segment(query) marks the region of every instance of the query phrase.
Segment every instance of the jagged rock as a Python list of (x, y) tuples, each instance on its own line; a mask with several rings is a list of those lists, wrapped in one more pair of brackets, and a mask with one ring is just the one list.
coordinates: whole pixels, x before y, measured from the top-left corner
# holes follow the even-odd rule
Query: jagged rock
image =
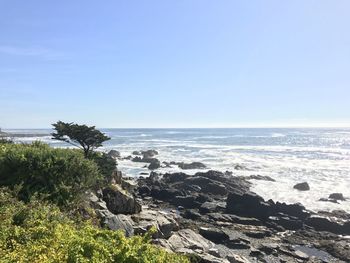
[(200, 212), (205, 214), (208, 213), (217, 212), (217, 211), (221, 209), (219, 208), (224, 208), (224, 205), (221, 204), (217, 202), (205, 202), (200, 206), (199, 210)]
[(201, 227), (199, 230), (199, 234), (206, 238), (207, 239), (215, 243), (224, 243), (229, 240), (229, 236), (223, 231), (219, 229)]
[(139, 151), (133, 151), (132, 154), (135, 155), (141, 155), (143, 154)]
[(172, 235), (168, 240), (168, 241), (171, 245), (173, 251), (178, 251), (184, 248), (189, 249), (197, 249), (203, 252), (207, 252), (209, 249), (214, 247), (214, 243), (204, 238), (204, 237), (190, 229), (182, 229)]
[(263, 198), (251, 192), (248, 192), (243, 194), (237, 193), (229, 193), (227, 199), (226, 208), (228, 212), (241, 216), (259, 218), (257, 219), (265, 220), (273, 213), (272, 210), (273, 208), (271, 204), (267, 202), (265, 202)]
[(137, 188), (137, 182), (133, 179), (123, 179), (122, 178), (121, 183), (122, 188), (130, 193), (134, 193), (136, 188)]
[(133, 225), (133, 221), (127, 216), (122, 214), (116, 215), (112, 214), (110, 211), (106, 210), (96, 210), (97, 215), (101, 220), (102, 225), (112, 230), (122, 230), (124, 231), (126, 236), (132, 236), (134, 233)]
[(107, 155), (110, 157), (115, 158), (120, 158), (121, 156), (119, 151), (114, 150), (110, 150)]
[(337, 234), (346, 235), (350, 235), (350, 221), (345, 222), (345, 223), (341, 222), (341, 223), (322, 216), (313, 215), (306, 220), (305, 223), (313, 228), (318, 231), (326, 231)]
[(341, 201), (345, 201), (345, 199), (342, 193), (333, 193), (329, 195), (329, 199), (339, 200)]
[(306, 191), (310, 190), (309, 184), (306, 182), (302, 182), (304, 183), (299, 183), (293, 186), (293, 188), (298, 190), (301, 191)]
[(280, 213), (292, 216), (297, 218), (303, 220), (310, 216), (310, 212), (306, 211), (305, 207), (299, 203), (293, 204), (288, 204), (284, 203), (276, 202), (274, 209), (276, 213)]
[(103, 199), (106, 203), (107, 207), (112, 213), (117, 214), (130, 214), (139, 213), (141, 210), (141, 206), (133, 196), (123, 189), (118, 185), (112, 185), (112, 186), (104, 188), (103, 191)]
[(195, 169), (205, 169), (206, 167), (203, 163), (199, 162), (186, 163), (180, 162), (182, 163), (178, 163), (178, 167), (184, 170)]
[(226, 259), (228, 259), (230, 263), (250, 263), (250, 261), (244, 257), (239, 255), (231, 255)]
[(137, 224), (137, 231), (135, 228), (135, 233), (139, 234), (143, 234), (153, 226), (157, 227), (157, 233), (153, 236), (156, 238), (168, 238), (171, 236), (172, 232), (178, 230), (179, 226), (176, 220), (176, 214), (159, 211), (152, 210), (148, 209), (144, 209), (141, 213), (132, 216), (132, 218)]
[(184, 179), (184, 183), (186, 185), (195, 185), (200, 187), (202, 193), (208, 193), (216, 195), (226, 195), (227, 191), (225, 185), (221, 184), (220, 182), (214, 181), (208, 178), (199, 176), (195, 176)]
[(96, 195), (93, 193), (89, 193), (88, 196), (88, 200), (92, 208), (96, 209), (105, 210), (103, 209), (107, 210), (107, 207), (105, 202)]
[(183, 217), (188, 219), (195, 220), (201, 218), (202, 216), (201, 214), (192, 209), (186, 209), (182, 215)]
[(259, 220), (255, 218), (251, 218), (243, 217), (238, 216), (229, 214), (213, 213), (209, 213), (208, 216), (213, 220), (217, 222), (219, 221), (222, 222), (227, 222), (239, 224), (255, 226), (260, 226), (264, 224)]

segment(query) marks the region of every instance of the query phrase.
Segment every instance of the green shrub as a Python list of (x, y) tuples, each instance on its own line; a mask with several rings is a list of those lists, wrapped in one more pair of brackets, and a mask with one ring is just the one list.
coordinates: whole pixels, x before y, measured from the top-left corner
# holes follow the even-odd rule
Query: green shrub
[(49, 263), (53, 262), (82, 263), (89, 262), (120, 263), (160, 263), (164, 262), (169, 263), (189, 263), (189, 260), (183, 256), (170, 253), (149, 243), (150, 239), (150, 234), (145, 236), (135, 236), (127, 239), (122, 232), (100, 229), (93, 226), (88, 222), (82, 223), (77, 223), (71, 220), (55, 206), (47, 203), (34, 200), (26, 204), (17, 200), (10, 192), (3, 188), (0, 191), (0, 256), (1, 262), (8, 263), (12, 262), (23, 263)]
[(18, 185), (21, 186), (18, 195), (22, 200), (27, 201), (34, 195), (38, 195), (45, 200), (49, 200), (61, 206), (65, 206), (76, 199), (86, 190), (92, 187), (101, 177), (98, 167), (94, 161), (86, 159), (81, 151), (77, 150), (52, 148), (45, 144), (39, 142), (35, 142), (31, 144), (0, 144), (0, 186), (6, 186), (13, 188)]

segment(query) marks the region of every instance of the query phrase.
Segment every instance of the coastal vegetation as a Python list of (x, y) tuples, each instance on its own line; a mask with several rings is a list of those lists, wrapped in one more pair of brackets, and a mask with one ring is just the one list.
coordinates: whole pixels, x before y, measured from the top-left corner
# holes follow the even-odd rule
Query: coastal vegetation
[(188, 262), (188, 258), (167, 252), (160, 248), (150, 244), (150, 240), (151, 232), (143, 236), (137, 235), (127, 239), (121, 231), (113, 231), (99, 228), (95, 226), (88, 221), (84, 222), (76, 220), (70, 218), (55, 205), (48, 202), (40, 201), (35, 198), (26, 203), (18, 200), (14, 192), (2, 187), (0, 190), (0, 254), (1, 262), (24, 262), (37, 263), (66, 262), (73, 263), (96, 262), (117, 263), (162, 262), (177, 263)]
[[(39, 142), (28, 144), (14, 143), (6, 139), (0, 140), (0, 221), (0, 254), (1, 262), (38, 262), (42, 263), (59, 262), (81, 263), (86, 262), (131, 262), (174, 262), (189, 262), (187, 257), (168, 252), (160, 247), (151, 244), (151, 235), (155, 232), (152, 228), (145, 234), (128, 237), (121, 231), (115, 231), (102, 228), (93, 210), (84, 201), (87, 192), (109, 184), (110, 177), (115, 168), (116, 162), (113, 158), (104, 153), (92, 151), (109, 138), (92, 127), (61, 123), (57, 127), (56, 138), (69, 143), (79, 142), (83, 150), (73, 149), (53, 148), (46, 144)], [(84, 137), (82, 134), (85, 131), (93, 137)]]

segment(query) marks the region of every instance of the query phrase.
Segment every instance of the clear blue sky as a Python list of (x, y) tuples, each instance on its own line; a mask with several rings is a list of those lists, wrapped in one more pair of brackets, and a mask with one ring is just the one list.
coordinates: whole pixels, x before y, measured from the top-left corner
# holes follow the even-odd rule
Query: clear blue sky
[(0, 126), (7, 128), (27, 128), (46, 127), (58, 120), (92, 124), (102, 127), (206, 127), (302, 125), (350, 125), (350, 1), (346, 0), (233, 1), (187, 0), (157, 1), (153, 0), (95, 1), (0, 0)]

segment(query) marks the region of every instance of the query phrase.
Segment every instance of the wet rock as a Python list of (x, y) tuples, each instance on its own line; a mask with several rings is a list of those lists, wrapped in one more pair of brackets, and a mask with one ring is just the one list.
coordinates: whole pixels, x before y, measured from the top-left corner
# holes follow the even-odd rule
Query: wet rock
[(326, 231), (337, 234), (348, 235), (350, 234), (350, 221), (344, 223), (336, 222), (336, 221), (331, 219), (331, 218), (322, 217), (322, 216), (313, 215), (305, 221), (306, 224), (312, 227), (316, 230), (319, 231)]
[(274, 209), (276, 213), (280, 213), (295, 217), (299, 219), (303, 220), (310, 216), (310, 212), (306, 211), (306, 208), (302, 205), (300, 203), (292, 204), (288, 204), (284, 203), (276, 202)]
[(148, 167), (148, 169), (153, 170), (160, 168), (160, 161), (157, 159), (156, 159), (152, 160), (152, 161)]
[(257, 180), (261, 180), (274, 182), (277, 181), (272, 178), (268, 176), (256, 175), (251, 175), (246, 179)]
[(141, 155), (142, 154), (144, 158), (150, 158), (155, 156), (159, 154), (158, 151), (154, 150), (149, 150), (145, 151), (141, 151)]
[(325, 202), (329, 202), (339, 204), (339, 203), (336, 199), (322, 198), (321, 198), (317, 201)]
[(206, 167), (203, 163), (199, 162), (186, 163), (180, 162), (182, 163), (178, 163), (178, 167), (184, 170), (195, 169), (205, 169)]
[(299, 183), (293, 186), (293, 188), (298, 190), (301, 191), (306, 191), (310, 190), (309, 184), (306, 182), (301, 182), (303, 183)]
[(114, 150), (110, 150), (107, 155), (110, 157), (115, 158), (120, 158), (121, 156), (119, 151)]
[(143, 154), (139, 151), (133, 151), (132, 154), (135, 155), (141, 155)]
[(342, 193), (333, 193), (329, 195), (329, 199), (339, 200), (341, 201), (345, 201), (345, 199)]
[(123, 189), (118, 185), (113, 185), (103, 189), (103, 199), (106, 203), (108, 209), (114, 214), (130, 214), (139, 213), (141, 210), (141, 206), (138, 202), (133, 196)]

